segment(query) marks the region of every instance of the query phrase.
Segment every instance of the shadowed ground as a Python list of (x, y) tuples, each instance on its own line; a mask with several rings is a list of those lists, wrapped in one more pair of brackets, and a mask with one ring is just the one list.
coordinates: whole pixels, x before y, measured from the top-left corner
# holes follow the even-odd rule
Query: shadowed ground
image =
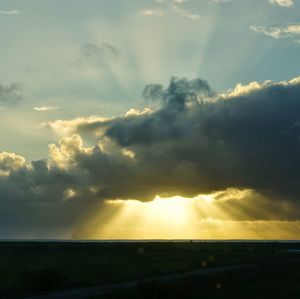
[[(19, 298), (30, 297), (34, 295), (39, 296), (75, 289), (76, 295), (82, 291), (76, 289), (97, 287), (97, 292), (87, 292), (85, 296), (101, 294), (118, 286), (126, 288), (131, 287), (141, 289), (150, 278), (156, 277), (160, 283), (168, 283), (175, 278), (181, 280), (186, 278), (186, 273), (203, 274), (209, 275), (224, 272), (235, 272), (240, 269), (246, 269), (244, 265), (265, 265), (261, 268), (270, 268), (266, 265), (277, 265), (277, 261), (288, 260), (298, 257), (298, 252), (288, 250), (300, 250), (300, 244), (296, 243), (260, 242), (140, 242), (132, 243), (120, 242), (108, 243), (44, 242), (1, 242), (0, 247), (0, 264), (1, 294), (3, 298)], [(114, 287), (102, 287), (116, 283)], [(87, 297), (73, 297), (67, 298), (87, 298)]]

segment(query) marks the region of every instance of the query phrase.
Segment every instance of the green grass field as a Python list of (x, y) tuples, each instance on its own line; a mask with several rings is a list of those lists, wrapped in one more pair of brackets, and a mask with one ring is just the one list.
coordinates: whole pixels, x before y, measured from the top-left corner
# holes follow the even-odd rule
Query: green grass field
[(263, 262), (285, 258), (298, 254), (288, 252), (289, 249), (300, 249), (300, 243), (251, 243), (245, 242), (233, 243), (219, 242), (215, 243), (205, 242), (153, 242), (123, 243), (100, 243), (24, 242), (0, 242), (0, 291), (3, 298), (21, 298), (26, 295), (63, 289), (92, 286), (136, 279), (141, 280), (147, 277), (159, 276), (163, 274), (188, 271), (205, 267)]

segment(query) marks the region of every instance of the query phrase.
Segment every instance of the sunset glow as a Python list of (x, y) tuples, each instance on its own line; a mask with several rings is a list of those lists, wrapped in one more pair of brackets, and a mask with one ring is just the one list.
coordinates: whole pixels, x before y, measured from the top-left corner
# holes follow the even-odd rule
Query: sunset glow
[[(294, 235), (300, 227), (300, 221), (290, 221), (266, 220), (269, 219), (268, 211), (265, 211), (265, 220), (259, 220), (255, 221), (243, 220), (243, 216), (247, 220), (247, 214), (251, 211), (246, 208), (251, 204), (249, 197), (253, 191), (247, 190), (228, 189), (220, 192), (216, 192), (209, 195), (201, 195), (191, 198), (176, 196), (168, 198), (164, 198), (157, 196), (151, 201), (147, 202), (143, 202), (135, 200), (108, 200), (99, 213), (84, 223), (74, 235), (75, 238), (102, 239), (282, 239), (293, 239)], [(237, 215), (237, 209), (234, 209), (234, 204), (238, 201), (245, 209), (239, 208), (240, 215)]]
[(0, 49), (0, 239), (54, 238), (136, 239), (277, 238), (299, 238), (300, 204), (300, 165), (299, 160), (300, 112), (299, 39), (300, 35), (299, 0), (267, 0), (255, 1), (233, 0), (74, 0), (70, 1), (56, 0), (2, 0), (0, 4), (0, 30), (2, 42)]

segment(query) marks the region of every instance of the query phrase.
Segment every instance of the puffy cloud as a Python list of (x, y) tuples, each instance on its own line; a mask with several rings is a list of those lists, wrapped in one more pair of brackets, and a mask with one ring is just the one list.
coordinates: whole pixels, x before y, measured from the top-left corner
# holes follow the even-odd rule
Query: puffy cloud
[(83, 147), (83, 143), (81, 137), (77, 134), (75, 134), (70, 137), (68, 137), (64, 138), (59, 141), (59, 146), (52, 144), (49, 145), (49, 151), (50, 157), (54, 163), (56, 165), (61, 169), (70, 167), (74, 164), (76, 164), (76, 156), (80, 154), (87, 154), (91, 153), (91, 149)]
[(294, 2), (293, 0), (269, 0), (270, 3), (273, 4), (283, 7), (289, 7), (293, 6)]
[(172, 107), (178, 109), (183, 109), (189, 103), (198, 102), (208, 97), (210, 98), (216, 95), (213, 90), (205, 80), (197, 79), (191, 80), (183, 79), (185, 78), (180, 79), (173, 77), (170, 82), (169, 86), (166, 88), (159, 84), (152, 84), (146, 85), (143, 91), (143, 97), (148, 100), (161, 100), (165, 106)]
[[(299, 117), (297, 112), (300, 104), (298, 93), (300, 89), (299, 78), (290, 81), (274, 83), (268, 82), (263, 84), (253, 83), (244, 87), (239, 85), (225, 97), (221, 96), (217, 99), (205, 84), (199, 90), (199, 82), (172, 80), (167, 89), (154, 87), (154, 94), (163, 99), (163, 107), (159, 110), (152, 114), (130, 119), (120, 119), (112, 124), (106, 131), (106, 135), (117, 142), (119, 146), (128, 148), (134, 152), (136, 159), (146, 164), (149, 170), (157, 171), (156, 178), (160, 177), (158, 184), (163, 192), (169, 189), (171, 193), (193, 194), (207, 192), (228, 187), (249, 188), (277, 197), (296, 198), (299, 194), (295, 175), (299, 166), (296, 159), (299, 148), (299, 128), (295, 125)], [(199, 95), (209, 97), (203, 101), (199, 100)], [(152, 89), (147, 88), (147, 94), (153, 95)], [(147, 192), (151, 192), (151, 186), (147, 186)]]
[(22, 92), (21, 94), (22, 89), (20, 84), (14, 83), (12, 83), (8, 85), (4, 85), (0, 84), (0, 103), (4, 104), (11, 105), (15, 104), (21, 100), (22, 100)]
[(261, 89), (261, 87), (265, 85), (265, 87), (268, 83), (272, 84), (271, 83), (270, 81), (267, 81), (264, 83), (262, 85), (255, 81), (250, 83), (247, 85), (237, 84), (235, 88), (232, 90), (228, 90), (228, 92), (224, 94), (223, 95), (224, 98), (228, 98), (236, 96), (244, 95), (250, 92)]
[[(295, 183), (294, 174), (298, 166), (294, 160), (299, 146), (299, 131), (297, 110), (299, 103), (297, 95), (300, 79), (296, 78), (290, 81), (273, 83), (269, 81), (261, 84), (254, 82), (245, 86), (239, 85), (233, 90), (218, 97), (204, 80), (173, 79), (167, 88), (157, 85), (145, 86), (144, 97), (148, 99), (160, 99), (162, 108), (150, 113), (129, 113), (124, 117), (112, 119), (79, 119), (65, 123), (59, 121), (60, 126), (65, 125), (72, 127), (71, 132), (79, 132), (84, 135), (91, 133), (99, 137), (102, 143), (108, 140), (109, 144), (106, 157), (113, 160), (122, 157), (120, 149), (130, 150), (135, 159), (124, 164), (128, 173), (137, 174), (139, 178), (144, 176), (148, 177), (141, 189), (147, 199), (158, 193), (163, 192), (190, 194), (207, 192), (232, 186), (239, 188), (251, 188), (258, 189), (262, 192), (280, 193), (288, 197), (288, 193), (297, 193), (297, 188), (288, 188)], [(99, 147), (89, 158), (101, 152)], [(138, 192), (136, 196), (132, 193), (132, 197), (144, 196)], [(271, 181), (275, 182), (274, 187), (270, 187)], [(111, 150), (117, 157), (109, 155)]]
[(132, 108), (126, 112), (125, 116), (127, 117), (134, 116), (142, 115), (151, 113), (153, 111), (150, 108), (146, 107), (145, 109), (141, 111), (137, 109), (133, 108)]
[[(284, 198), (292, 200), (298, 197), (300, 191), (297, 185), (299, 164), (297, 158), (299, 147), (299, 102), (300, 77), (289, 81), (275, 82), (267, 81), (261, 84), (254, 82), (244, 86), (240, 84), (234, 89), (225, 94), (217, 95), (206, 81), (198, 79), (194, 80), (172, 78), (168, 87), (154, 84), (146, 86), (143, 93), (144, 97), (149, 100), (159, 100), (162, 107), (150, 113), (137, 113), (133, 110), (125, 116), (111, 119), (77, 119), (68, 123), (72, 128), (72, 133), (79, 132), (83, 137), (93, 134), (100, 141), (95, 147), (86, 151), (80, 150), (82, 144), (77, 142), (77, 151), (65, 146), (65, 140), (60, 145), (60, 150), (54, 145), (51, 151), (58, 157), (53, 161), (64, 161), (72, 166), (76, 161), (76, 167), (89, 174), (92, 186), (98, 186), (97, 198), (120, 198), (153, 199), (156, 194), (181, 195), (190, 196), (201, 193), (207, 193), (232, 187), (240, 189), (253, 189), (260, 193), (273, 198)], [(60, 125), (65, 124), (59, 120)]]
[(99, 136), (100, 132), (100, 128), (105, 128), (105, 126), (109, 118), (105, 118), (101, 117), (92, 116), (90, 117), (81, 117), (70, 120), (60, 120), (52, 121), (47, 123), (43, 123), (42, 126), (46, 128), (50, 128), (56, 133), (60, 136), (69, 136), (77, 132), (80, 133), (94, 133)]
[(15, 171), (19, 169), (24, 167), (26, 162), (24, 157), (14, 154), (16, 153), (1, 152), (0, 155), (0, 170), (7, 173), (7, 174), (11, 171)]
[[(67, 136), (61, 139), (58, 144), (49, 145), (49, 160), (38, 160), (26, 166), (25, 159), (14, 154), (2, 153), (0, 157), (1, 170), (8, 173), (0, 178), (0, 201), (6, 206), (27, 204), (36, 205), (50, 205), (60, 209), (73, 211), (69, 219), (70, 223), (76, 222), (73, 217), (80, 215), (80, 209), (86, 212), (107, 199), (135, 199), (145, 201), (152, 200), (157, 195), (165, 197), (176, 195), (192, 197), (202, 194), (214, 194), (215, 205), (224, 209), (245, 211), (238, 219), (299, 219), (300, 171), (299, 155), (300, 145), (300, 97), (300, 77), (289, 81), (257, 83), (256, 81), (245, 86), (241, 85), (225, 94), (217, 95), (205, 80), (198, 79), (192, 80), (172, 78), (168, 87), (153, 84), (146, 86), (143, 95), (148, 100), (159, 100), (161, 107), (154, 111), (132, 111), (126, 115), (111, 119), (91, 118), (81, 118), (69, 121), (57, 121), (48, 125), (59, 132), (63, 127)], [(85, 146), (82, 139), (92, 134), (97, 141), (94, 146)], [(252, 190), (245, 193), (221, 193), (229, 188), (233, 190)], [(270, 213), (266, 216), (261, 212), (267, 210)]]

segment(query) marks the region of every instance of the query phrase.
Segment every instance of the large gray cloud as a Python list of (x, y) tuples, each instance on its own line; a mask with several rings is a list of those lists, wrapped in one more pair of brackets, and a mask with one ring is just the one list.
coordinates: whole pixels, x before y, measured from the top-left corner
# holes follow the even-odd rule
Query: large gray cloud
[[(88, 149), (84, 148), (79, 136), (64, 139), (59, 146), (51, 146), (54, 163), (48, 165), (46, 161), (33, 162), (32, 167), (15, 171), (5, 180), (22, 181), (23, 177), (37, 185), (42, 193), (51, 186), (60, 189), (54, 198), (59, 199), (66, 188), (78, 189), (77, 193), (87, 198), (87, 189), (92, 186), (97, 186), (97, 191), (91, 196), (99, 199), (112, 198), (134, 198), (144, 200), (152, 199), (156, 194), (178, 194), (190, 196), (225, 189), (229, 187), (240, 188), (249, 188), (273, 197), (296, 198), (300, 195), (298, 184), (300, 173), (299, 150), (300, 122), (300, 80), (277, 83), (268, 82), (261, 85), (251, 85), (243, 87), (225, 95), (216, 95), (206, 82), (201, 80), (172, 79), (167, 89), (157, 85), (146, 86), (144, 93), (145, 97), (158, 98), (163, 102), (161, 108), (151, 113), (144, 113), (80, 124), (77, 129), (83, 133), (89, 131), (98, 133), (100, 144)], [(31, 195), (30, 198), (40, 197)], [(132, 154), (126, 155), (126, 151)]]
[[(269, 204), (273, 204), (273, 218), (296, 219), (300, 216), (296, 208), (289, 209), (280, 216), (281, 203), (288, 203), (289, 207), (298, 207), (300, 171), (299, 151), (300, 147), (300, 78), (278, 83), (267, 82), (260, 84), (255, 82), (245, 86), (238, 85), (236, 89), (221, 95), (214, 92), (207, 82), (199, 79), (193, 80), (172, 78), (168, 87), (153, 85), (146, 86), (143, 95), (148, 100), (160, 100), (160, 108), (154, 111), (132, 112), (122, 117), (107, 119), (79, 120), (57, 123), (72, 127), (65, 132), (79, 132), (83, 137), (93, 135), (98, 141), (96, 145), (91, 147), (84, 147), (81, 137), (77, 135), (64, 138), (58, 144), (49, 146), (49, 160), (34, 161), (29, 165), (19, 156), (2, 152), (0, 167), (4, 173), (0, 174), (0, 199), (3, 206), (30, 205), (34, 206), (51, 205), (59, 210), (70, 209), (69, 224), (84, 210), (106, 199), (128, 199), (151, 200), (158, 194), (168, 196), (174, 195), (193, 196), (202, 193), (208, 193), (229, 188), (252, 189), (262, 201), (251, 201), (264, 210)], [(255, 209), (249, 218), (262, 217)], [(241, 202), (231, 203), (238, 208)]]
[[(119, 146), (129, 148), (136, 153), (136, 159), (145, 162), (150, 169), (157, 172), (159, 189), (163, 191), (168, 189), (187, 194), (192, 194), (211, 191), (228, 187), (251, 188), (276, 197), (297, 198), (300, 194), (298, 183), (300, 178), (299, 145), (299, 138), (300, 132), (298, 124), (300, 116), (299, 80), (288, 83), (271, 84), (267, 83), (256, 88), (250, 86), (247, 92), (233, 93), (225, 98), (208, 101), (197, 101), (199, 91), (188, 86), (182, 86), (182, 80), (177, 82), (171, 81), (170, 85), (164, 93), (164, 98), (168, 99), (163, 107), (155, 113), (129, 119), (121, 119), (110, 127), (106, 132), (107, 136), (117, 142)], [(202, 87), (208, 96), (213, 94), (207, 92), (207, 87)], [(157, 93), (157, 86), (153, 86), (154, 93)], [(151, 94), (149, 89), (146, 94)]]

